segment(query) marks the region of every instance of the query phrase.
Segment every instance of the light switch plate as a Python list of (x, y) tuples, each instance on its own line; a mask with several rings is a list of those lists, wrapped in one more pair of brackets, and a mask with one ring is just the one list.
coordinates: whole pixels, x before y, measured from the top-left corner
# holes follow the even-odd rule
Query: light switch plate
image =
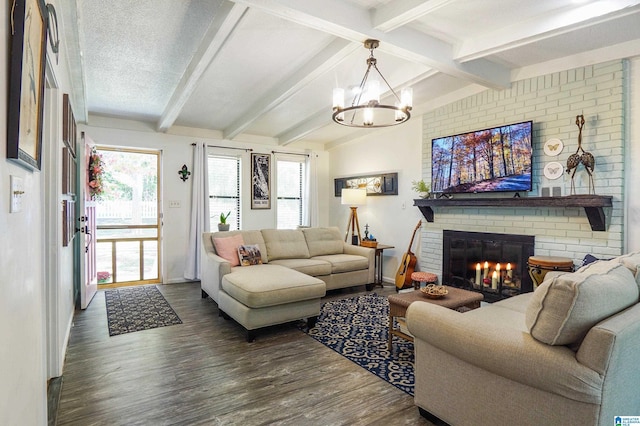
[(180, 201), (169, 201), (169, 207), (172, 208), (180, 208), (181, 206)]
[(19, 177), (11, 175), (10, 178), (10, 194), (11, 198), (10, 207), (10, 213), (14, 213), (22, 211), (23, 198), (24, 194), (24, 188), (23, 179)]

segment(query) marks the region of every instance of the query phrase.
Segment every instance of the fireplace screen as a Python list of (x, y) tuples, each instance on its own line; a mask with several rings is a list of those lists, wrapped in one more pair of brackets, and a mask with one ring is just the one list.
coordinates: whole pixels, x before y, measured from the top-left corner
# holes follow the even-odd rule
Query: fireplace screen
[(481, 292), (485, 294), (485, 300), (493, 301), (518, 294), (532, 291), (533, 287), (528, 271), (527, 263), (529, 256), (533, 256), (535, 236), (454, 231), (445, 230), (443, 234), (443, 284)]

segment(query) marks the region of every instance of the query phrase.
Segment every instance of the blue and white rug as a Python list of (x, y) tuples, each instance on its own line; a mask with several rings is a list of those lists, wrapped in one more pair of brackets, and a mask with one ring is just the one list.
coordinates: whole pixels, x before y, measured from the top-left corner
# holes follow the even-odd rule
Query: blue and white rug
[(328, 347), (400, 389), (413, 396), (414, 392), (414, 350), (413, 343), (395, 336), (393, 342), (393, 355), (388, 351), (388, 324), (389, 306), (387, 297), (378, 296), (374, 293), (361, 296), (327, 302), (323, 304), (316, 326), (308, 332), (309, 335)]

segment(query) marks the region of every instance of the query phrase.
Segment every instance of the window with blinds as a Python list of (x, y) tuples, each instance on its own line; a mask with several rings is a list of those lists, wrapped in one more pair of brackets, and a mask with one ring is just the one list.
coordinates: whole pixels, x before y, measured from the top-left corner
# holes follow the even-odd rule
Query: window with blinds
[(294, 229), (299, 225), (303, 225), (303, 203), (307, 201), (304, 199), (305, 177), (305, 164), (304, 159), (297, 160), (293, 159), (277, 159), (276, 164), (277, 180), (277, 229)]
[(230, 224), (230, 230), (235, 230), (240, 229), (240, 208), (241, 204), (240, 195), (240, 191), (241, 161), (240, 157), (215, 155), (208, 156), (209, 192), (210, 230), (215, 231), (219, 222), (220, 214), (231, 212), (227, 219), (226, 223)]

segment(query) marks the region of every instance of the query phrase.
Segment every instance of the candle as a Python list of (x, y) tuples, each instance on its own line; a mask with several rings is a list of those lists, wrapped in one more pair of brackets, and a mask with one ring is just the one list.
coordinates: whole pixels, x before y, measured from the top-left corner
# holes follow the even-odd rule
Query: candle
[(477, 263), (476, 268), (476, 274), (475, 281), (476, 285), (480, 285), (481, 275), (481, 267), (480, 263)]
[(509, 262), (507, 265), (507, 275), (511, 280), (512, 278), (512, 273), (513, 273), (511, 268), (511, 264)]
[(498, 279), (497, 275), (497, 271), (494, 271), (492, 275), (491, 285), (492, 289), (497, 289)]
[(488, 276), (488, 269), (489, 265), (487, 261), (485, 261), (484, 266), (484, 273), (483, 278), (487, 278)]

